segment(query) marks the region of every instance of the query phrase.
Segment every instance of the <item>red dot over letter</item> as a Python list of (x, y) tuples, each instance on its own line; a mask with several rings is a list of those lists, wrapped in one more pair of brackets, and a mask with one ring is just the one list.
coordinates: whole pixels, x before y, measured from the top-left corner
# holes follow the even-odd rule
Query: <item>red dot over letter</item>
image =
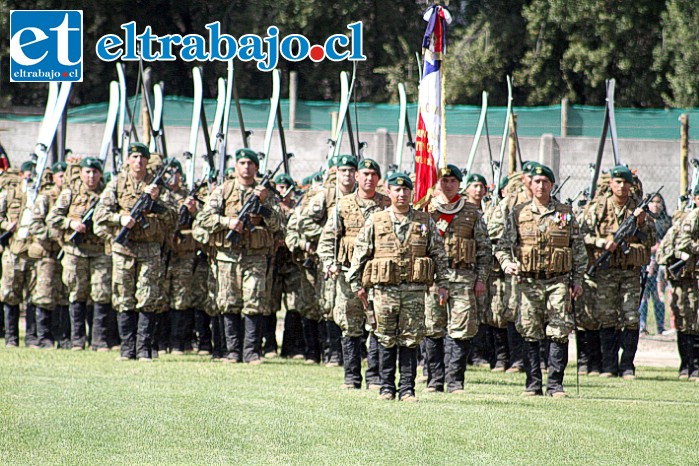
[(311, 47), (310, 52), (310, 57), (312, 61), (317, 62), (322, 61), (325, 55), (325, 52), (323, 47), (319, 45), (315, 45)]
[(63, 77), (67, 77), (68, 75), (68, 73), (67, 72), (63, 72)]

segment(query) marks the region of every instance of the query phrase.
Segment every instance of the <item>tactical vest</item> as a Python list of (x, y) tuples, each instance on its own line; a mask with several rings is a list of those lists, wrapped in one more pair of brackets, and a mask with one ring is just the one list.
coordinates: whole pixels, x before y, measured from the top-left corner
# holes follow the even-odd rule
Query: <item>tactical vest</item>
[[(640, 242), (634, 234), (625, 238), (626, 242), (629, 247), (629, 253), (625, 254), (621, 248), (617, 248), (612, 254), (609, 260), (609, 268), (617, 268), (626, 269), (644, 266), (650, 262), (650, 252), (646, 246)], [(616, 232), (620, 225), (615, 212), (614, 202), (610, 194), (599, 199), (595, 207), (595, 216), (597, 220), (596, 234), (600, 237), (605, 238), (611, 238)], [(604, 250), (599, 248), (588, 248), (588, 252), (589, 264), (593, 264), (596, 259), (602, 255)], [(633, 214), (636, 204), (632, 201), (631, 207), (625, 209), (624, 220)]]
[(571, 207), (564, 204), (555, 203), (555, 211), (537, 219), (530, 207), (531, 203), (518, 205), (513, 212), (518, 231), (519, 243), (515, 249), (515, 253), (521, 265), (520, 271), (526, 273), (544, 274), (553, 276), (571, 272), (573, 256), (571, 245), (572, 225), (573, 219)]
[[(474, 232), (476, 222), (479, 214), (477, 206), (469, 202), (465, 202), (462, 208), (453, 218), (443, 235), (445, 250), (450, 263), (450, 267), (456, 269), (472, 268), (476, 261), (476, 244)], [(437, 210), (431, 213), (432, 219), (436, 222), (439, 220), (441, 213)]]
[[(229, 230), (225, 229), (211, 236), (214, 244), (219, 249), (227, 249), (242, 250), (251, 255), (266, 255), (272, 253), (274, 244), (272, 236), (263, 221), (263, 217), (259, 215), (250, 215), (250, 221), (255, 226), (255, 230), (251, 231), (245, 228), (240, 236), (240, 240), (235, 246), (231, 242), (224, 240)], [(223, 216), (230, 218), (238, 218), (238, 212), (242, 209), (244, 202), (252, 193), (250, 190), (244, 197), (244, 200), (240, 200), (238, 184), (236, 179), (224, 181), (223, 190), (223, 195), (224, 209)]]
[[(194, 253), (197, 249), (197, 243), (192, 237), (191, 230), (182, 230), (178, 224), (178, 231), (170, 236), (168, 247), (176, 257)], [(178, 210), (182, 207), (189, 194), (189, 193), (183, 186), (177, 191), (172, 191), (171, 193), (176, 202)]]
[[(678, 229), (682, 228), (682, 224), (689, 213), (683, 210), (679, 209), (672, 215), (672, 225), (661, 241), (656, 253), (656, 260), (659, 265), (671, 266), (680, 260), (681, 253), (677, 250), (677, 233)], [(685, 262), (684, 266), (679, 273), (676, 279), (692, 279), (696, 277), (697, 268), (696, 263), (698, 259), (696, 255), (691, 255)], [(673, 279), (672, 275), (668, 274), (669, 278)]]
[(27, 198), (21, 187), (23, 181), (19, 179), (15, 179), (5, 186), (7, 193), (7, 207), (6, 217), (8, 222), (17, 224), (15, 231), (10, 238), (9, 244), (9, 248), (12, 253), (16, 255), (26, 255), (30, 239), (28, 238), (19, 238), (18, 230), (21, 218), (26, 205)]
[(393, 224), (389, 211), (384, 211), (373, 214), (374, 226), (374, 258), (367, 263), (363, 275), (363, 287), (369, 287), (376, 285), (395, 285), (403, 283), (416, 283), (430, 285), (434, 282), (435, 267), (431, 258), (426, 256), (429, 238), (429, 214), (414, 209), (408, 235), (402, 244), (394, 231)]
[(344, 234), (340, 240), (337, 255), (338, 262), (345, 266), (349, 267), (352, 261), (354, 246), (358, 235), (368, 217), (375, 212), (381, 211), (388, 205), (388, 201), (386, 197), (376, 192), (374, 198), (375, 206), (368, 208), (364, 215), (358, 203), (358, 197), (356, 193), (352, 195), (342, 197), (338, 203), (338, 215), (342, 220), (344, 227)]
[[(42, 259), (52, 257), (56, 257), (60, 249), (60, 246), (55, 239), (57, 237), (53, 236), (54, 239), (39, 239), (35, 236), (28, 247), (28, 254), (30, 258), (37, 259)], [(53, 206), (60, 193), (60, 189), (55, 185), (50, 185), (45, 188), (42, 193), (46, 200), (47, 204), (47, 216)], [(50, 228), (48, 225), (46, 228)]]
[[(83, 217), (99, 197), (102, 190), (99, 188), (95, 191), (89, 191), (83, 183), (75, 182), (71, 184), (71, 201), (66, 218), (81, 222)], [(87, 250), (103, 250), (104, 246), (104, 240), (100, 239), (91, 229), (86, 233), (82, 242), (80, 248)], [(70, 239), (74, 232), (71, 228), (65, 230), (63, 237), (64, 243), (69, 243)]]
[[(128, 175), (128, 171), (125, 170), (118, 174), (117, 181), (117, 202), (120, 215), (129, 215), (132, 208), (137, 202), (143, 191), (137, 188), (138, 184)], [(150, 227), (144, 230), (138, 222), (130, 231), (129, 236), (129, 241), (138, 242), (157, 242), (162, 243), (165, 237), (165, 229), (166, 225), (158, 218), (156, 214), (148, 212), (144, 215)], [(141, 185), (145, 188), (153, 178), (153, 173), (149, 170)]]

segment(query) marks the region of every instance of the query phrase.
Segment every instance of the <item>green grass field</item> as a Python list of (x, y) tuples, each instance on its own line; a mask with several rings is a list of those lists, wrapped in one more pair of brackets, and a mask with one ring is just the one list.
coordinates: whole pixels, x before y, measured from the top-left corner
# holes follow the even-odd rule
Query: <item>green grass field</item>
[(419, 404), (379, 401), (374, 391), (341, 392), (342, 374), (341, 368), (309, 367), (298, 361), (274, 360), (259, 366), (221, 364), (196, 356), (165, 356), (153, 364), (115, 361), (116, 353), (75, 352), (1, 348), (0, 353), (0, 463), (11, 464), (389, 464), (699, 464), (699, 383), (677, 381), (676, 370), (640, 368), (638, 381), (581, 377), (580, 395), (576, 395), (574, 368), (570, 366), (566, 378), (570, 399), (522, 398), (524, 374), (494, 374), (482, 369), (468, 369), (466, 395), (422, 394), (418, 386)]

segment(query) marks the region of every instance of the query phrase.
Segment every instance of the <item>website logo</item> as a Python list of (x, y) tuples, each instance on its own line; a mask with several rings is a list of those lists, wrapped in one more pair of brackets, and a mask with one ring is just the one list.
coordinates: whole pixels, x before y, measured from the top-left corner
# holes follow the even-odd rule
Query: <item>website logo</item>
[(10, 14), (10, 81), (15, 82), (82, 82), (83, 62), (83, 17), (82, 10), (51, 10), (47, 11), (31, 10), (12, 10)]
[(184, 35), (177, 34), (159, 35), (153, 34), (152, 28), (147, 25), (139, 35), (136, 21), (120, 25), (124, 35), (108, 34), (101, 37), (96, 44), (96, 54), (101, 60), (109, 62), (120, 59), (124, 61), (173, 61), (180, 59), (188, 62), (195, 61), (227, 61), (234, 58), (244, 61), (255, 61), (259, 70), (270, 71), (277, 67), (280, 58), (293, 62), (297, 62), (309, 59), (316, 63), (324, 60), (337, 61), (365, 61), (366, 57), (363, 52), (363, 23), (359, 21), (347, 25), (350, 34), (333, 34), (319, 44), (312, 44), (310, 40), (301, 34), (291, 34), (281, 37), (278, 26), (267, 27), (267, 35), (245, 34), (238, 38), (222, 32), (219, 20), (206, 25), (207, 35), (192, 34)]

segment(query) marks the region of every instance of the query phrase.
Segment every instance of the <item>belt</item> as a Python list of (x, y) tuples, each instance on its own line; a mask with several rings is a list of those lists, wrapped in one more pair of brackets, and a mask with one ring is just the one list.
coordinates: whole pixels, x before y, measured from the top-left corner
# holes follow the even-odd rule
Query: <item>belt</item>
[(520, 277), (541, 280), (545, 280), (554, 278), (561, 277), (568, 275), (568, 273), (550, 273), (542, 271), (536, 272), (523, 272), (519, 274)]
[(471, 263), (472, 264), (467, 264), (461, 265), (457, 267), (454, 264), (454, 259), (448, 259), (448, 266), (450, 269), (463, 270), (474, 270), (475, 268), (475, 264)]

